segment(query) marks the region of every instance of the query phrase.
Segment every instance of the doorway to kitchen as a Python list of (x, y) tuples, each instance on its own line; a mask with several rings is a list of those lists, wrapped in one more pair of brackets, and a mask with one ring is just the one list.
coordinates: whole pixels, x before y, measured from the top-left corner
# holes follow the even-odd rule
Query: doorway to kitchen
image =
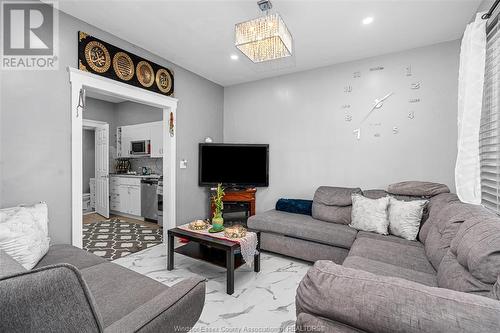
[[(88, 239), (92, 237), (93, 246), (102, 245), (110, 236), (114, 242), (123, 245), (122, 252), (104, 250), (97, 254), (110, 259), (115, 259), (128, 253), (158, 244), (167, 239), (164, 235), (168, 229), (175, 226), (175, 192), (176, 130), (175, 126), (177, 99), (161, 95), (75, 69), (68, 68), (71, 86), (72, 142), (72, 244), (79, 247), (87, 247)], [(95, 119), (87, 119), (86, 108), (90, 100), (111, 101), (129, 109), (128, 114), (138, 119), (122, 123), (106, 121), (100, 121), (108, 124), (108, 151), (106, 155), (109, 159), (108, 168), (99, 174), (104, 190), (108, 211), (97, 212), (83, 216), (83, 132), (87, 121), (100, 122)], [(139, 119), (143, 111), (138, 111), (139, 106), (157, 111), (156, 118)], [(147, 246), (136, 246), (141, 242)], [(95, 178), (97, 189), (97, 172)]]
[[(91, 208), (96, 207), (96, 213), (83, 214), (83, 249), (110, 260), (114, 260), (162, 243), (162, 227), (163, 221), (161, 211), (159, 181), (162, 176), (163, 162), (163, 142), (162, 109), (116, 97), (112, 98), (89, 90), (85, 97), (83, 112), (83, 189), (90, 188), (89, 195), (84, 192), (83, 203), (84, 211), (87, 206), (86, 197), (99, 198), (102, 193), (102, 204), (97, 200), (91, 200)], [(94, 124), (105, 124), (110, 128), (108, 136), (106, 131), (102, 135), (96, 127), (94, 146), (92, 144), (89, 129), (94, 131)], [(95, 178), (87, 178), (92, 164), (96, 165)]]

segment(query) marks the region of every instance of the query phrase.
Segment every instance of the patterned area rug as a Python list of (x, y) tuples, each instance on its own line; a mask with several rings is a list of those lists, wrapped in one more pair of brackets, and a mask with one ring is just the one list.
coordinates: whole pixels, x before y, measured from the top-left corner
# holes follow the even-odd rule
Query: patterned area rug
[(127, 222), (117, 219), (113, 219), (89, 224), (84, 224), (83, 229), (83, 247), (84, 249), (108, 260), (114, 260), (125, 256), (162, 243), (163, 228), (156, 229), (134, 223)]

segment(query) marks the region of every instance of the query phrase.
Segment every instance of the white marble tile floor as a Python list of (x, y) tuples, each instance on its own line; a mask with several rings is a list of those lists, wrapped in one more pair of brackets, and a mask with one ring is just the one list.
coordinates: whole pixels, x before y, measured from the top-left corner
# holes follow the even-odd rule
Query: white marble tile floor
[(265, 252), (261, 253), (261, 271), (257, 273), (253, 272), (253, 268), (244, 265), (235, 271), (235, 291), (233, 295), (226, 295), (226, 274), (224, 269), (193, 259), (177, 254), (174, 259), (175, 267), (173, 271), (166, 271), (166, 245), (159, 245), (116, 260), (113, 262), (145, 275), (170, 286), (188, 277), (201, 276), (207, 279), (206, 298), (204, 309), (198, 322), (191, 332), (293, 332), (295, 320), (295, 296), (297, 286), (312, 264), (282, 256)]

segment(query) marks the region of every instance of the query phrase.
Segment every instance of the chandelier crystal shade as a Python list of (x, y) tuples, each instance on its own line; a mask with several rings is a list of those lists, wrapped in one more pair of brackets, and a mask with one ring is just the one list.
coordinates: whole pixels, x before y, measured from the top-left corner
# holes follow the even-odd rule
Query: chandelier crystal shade
[(291, 35), (283, 20), (279, 14), (275, 13), (248, 21), (236, 24), (235, 29), (235, 46), (252, 61), (256, 63), (287, 57), (292, 55), (292, 46), (293, 40)]

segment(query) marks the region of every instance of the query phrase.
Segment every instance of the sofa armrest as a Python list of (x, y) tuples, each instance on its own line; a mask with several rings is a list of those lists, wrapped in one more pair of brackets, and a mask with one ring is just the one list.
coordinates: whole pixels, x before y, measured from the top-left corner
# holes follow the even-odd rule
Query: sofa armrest
[(355, 328), (373, 333), (396, 332), (412, 333), (417, 332), (497, 332), (500, 325), (500, 302), (484, 297), (446, 289), (430, 287), (406, 280), (398, 278), (380, 276), (359, 270), (346, 268), (329, 261), (317, 261), (298, 286), (296, 301), (297, 314), (307, 313), (342, 323)]
[(301, 313), (297, 315), (296, 328), (295, 332), (300, 333), (367, 333), (365, 332), (338, 322), (332, 321), (325, 318), (317, 317), (313, 315), (305, 313)]
[(205, 280), (200, 278), (190, 278), (180, 282), (169, 288), (135, 310), (104, 329), (106, 333), (144, 332), (189, 332), (199, 318), (203, 309), (205, 300)]
[(0, 332), (102, 332), (101, 320), (93, 298), (79, 271), (73, 266), (66, 264), (60, 264), (7, 276), (0, 278)]

